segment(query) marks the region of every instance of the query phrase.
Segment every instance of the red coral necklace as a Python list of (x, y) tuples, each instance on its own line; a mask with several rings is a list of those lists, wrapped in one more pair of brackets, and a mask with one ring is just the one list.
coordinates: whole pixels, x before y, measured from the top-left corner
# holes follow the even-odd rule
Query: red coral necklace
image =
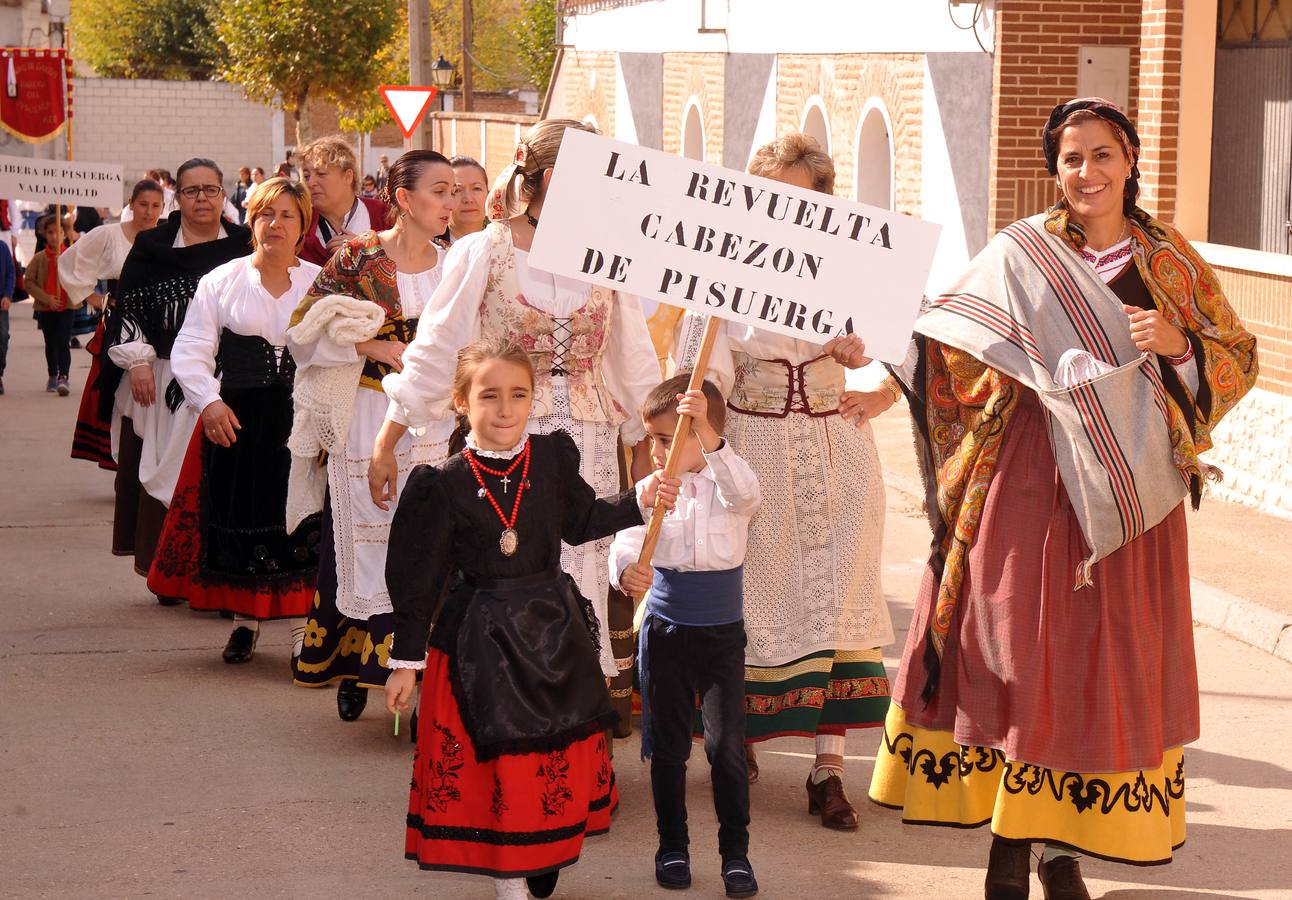
[[(500, 549), (504, 556), (510, 556), (515, 553), (519, 542), (518, 534), (514, 527), (523, 495), (529, 484), (528, 473), (531, 455), (530, 440), (527, 438), (523, 449), (506, 470), (495, 470), (482, 464), (469, 447), (462, 451), (471, 468), (480, 487), (477, 493), (478, 497), (489, 500), (504, 527), (499, 540)], [(513, 472), (524, 463), (517, 491), (509, 519), (504, 513), (500, 505), (486, 485), (481, 473), (485, 472), (501, 479), (505, 496)]]

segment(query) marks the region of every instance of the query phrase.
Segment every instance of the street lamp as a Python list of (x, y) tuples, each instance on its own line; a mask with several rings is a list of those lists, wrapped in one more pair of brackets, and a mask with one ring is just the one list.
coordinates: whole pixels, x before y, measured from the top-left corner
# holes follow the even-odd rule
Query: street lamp
[(440, 96), (440, 111), (444, 111), (444, 93), (452, 85), (456, 72), (456, 67), (441, 54), (437, 60), (430, 67), (431, 80)]

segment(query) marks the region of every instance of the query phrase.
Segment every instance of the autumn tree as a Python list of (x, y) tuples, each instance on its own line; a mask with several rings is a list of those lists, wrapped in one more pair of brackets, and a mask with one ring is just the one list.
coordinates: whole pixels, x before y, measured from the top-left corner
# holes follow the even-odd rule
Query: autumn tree
[(213, 23), (218, 0), (72, 0), (72, 18), (76, 27), (71, 33), (74, 54), (103, 77), (181, 80), (203, 80), (211, 77), (218, 68), (223, 49), (216, 38)]
[(558, 15), (557, 0), (524, 0), (519, 17), (514, 29), (517, 52), (529, 81), (536, 86), (540, 97), (546, 96), (556, 56), (557, 19)]
[(225, 80), (241, 85), (249, 97), (268, 103), (281, 96), (283, 107), (294, 115), (298, 146), (312, 139), (305, 114), (310, 98), (319, 98), (345, 109), (361, 108), (369, 95), (376, 93), (383, 71), (381, 54), (391, 42), (400, 22), (398, 5), (384, 0), (216, 0), (218, 9), (214, 29), (227, 50), (219, 74)]

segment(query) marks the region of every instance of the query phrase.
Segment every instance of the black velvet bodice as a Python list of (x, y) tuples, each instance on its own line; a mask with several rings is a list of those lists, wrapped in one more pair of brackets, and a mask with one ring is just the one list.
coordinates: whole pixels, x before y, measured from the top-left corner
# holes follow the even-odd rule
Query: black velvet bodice
[[(446, 584), (458, 577), (475, 582), (524, 577), (560, 569), (561, 542), (580, 544), (643, 523), (633, 490), (601, 500), (579, 474), (579, 452), (572, 439), (562, 431), (549, 435), (531, 435), (530, 487), (525, 492), (514, 527), (520, 539), (514, 555), (505, 557), (498, 542), (504, 526), (489, 499), (478, 497), (479, 485), (466, 459), (458, 453), (439, 467), (419, 466), (411, 473), (399, 499), (389, 536), (386, 577), (396, 619), (393, 658), (419, 661), (424, 655), (431, 613)], [(509, 517), (522, 470), (516, 469), (505, 494), (499, 478), (482, 472), (488, 488)], [(511, 460), (482, 459), (489, 468), (505, 471)], [(455, 619), (454, 611), (446, 607), (443, 615)]]

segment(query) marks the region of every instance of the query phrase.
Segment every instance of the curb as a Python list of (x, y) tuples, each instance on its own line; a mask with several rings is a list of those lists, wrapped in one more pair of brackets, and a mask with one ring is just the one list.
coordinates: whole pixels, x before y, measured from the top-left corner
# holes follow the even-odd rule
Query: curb
[[(1192, 616), (1195, 623), (1205, 625), (1292, 664), (1292, 616), (1272, 610), (1258, 603), (1241, 598), (1191, 577)], [(885, 472), (884, 481), (887, 488), (902, 495), (909, 501), (922, 508), (924, 501), (923, 488), (911, 479)]]

